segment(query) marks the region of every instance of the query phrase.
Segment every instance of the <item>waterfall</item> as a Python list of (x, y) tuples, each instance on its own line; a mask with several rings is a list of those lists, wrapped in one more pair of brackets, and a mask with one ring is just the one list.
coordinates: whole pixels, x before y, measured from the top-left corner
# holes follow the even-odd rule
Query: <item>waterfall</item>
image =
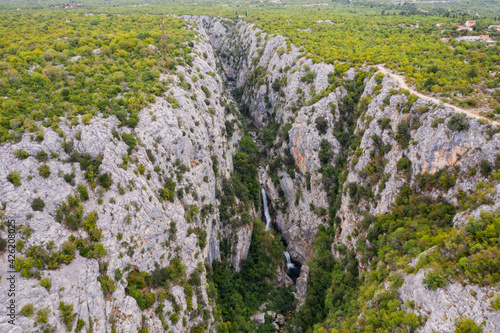
[(268, 230), (271, 226), (271, 219), (268, 208), (267, 197), (264, 188), (262, 188), (261, 192), (262, 192), (264, 212), (266, 220), (266, 230)]
[(288, 269), (292, 269), (296, 267), (295, 266), (291, 261), (290, 255), (288, 251), (284, 251), (284, 254), (286, 258), (287, 264)]

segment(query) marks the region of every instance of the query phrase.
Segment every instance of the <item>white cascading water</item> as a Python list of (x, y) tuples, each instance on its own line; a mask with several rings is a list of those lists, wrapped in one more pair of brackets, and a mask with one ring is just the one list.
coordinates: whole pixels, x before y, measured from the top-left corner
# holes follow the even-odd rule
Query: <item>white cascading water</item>
[(263, 202), (264, 212), (266, 220), (266, 230), (268, 230), (271, 226), (271, 219), (268, 208), (267, 197), (264, 188), (262, 188), (261, 193), (262, 191)]
[(291, 261), (290, 255), (288, 251), (284, 251), (284, 254), (286, 258), (287, 264), (288, 269), (291, 269), (295, 267), (293, 263)]

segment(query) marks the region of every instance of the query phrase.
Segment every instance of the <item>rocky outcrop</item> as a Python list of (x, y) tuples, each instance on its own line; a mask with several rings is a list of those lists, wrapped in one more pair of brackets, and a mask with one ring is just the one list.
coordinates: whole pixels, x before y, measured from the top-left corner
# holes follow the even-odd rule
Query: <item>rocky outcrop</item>
[[(226, 95), (226, 83), (232, 88), (260, 132), (271, 133), (262, 146), (268, 161), (259, 167), (259, 179), (269, 198), (273, 226), (282, 236), (293, 260), (302, 264), (296, 292), (297, 306), (301, 307), (305, 301), (309, 276), (307, 262), (315, 254), (313, 245), (318, 227), (329, 227), (328, 220), (336, 216), (339, 227), (336, 240), (352, 249), (367, 233), (358, 226), (365, 216), (388, 213), (402, 185), (416, 185), (418, 175), (453, 168), (458, 176), (454, 185), (447, 191), (433, 189), (428, 195), (435, 197), (442, 196), (456, 204), (459, 191), (471, 191), (484, 177), (479, 173), (469, 172), (483, 159), (492, 163), (500, 150), (500, 134), (492, 134), (490, 125), (481, 120), (467, 119), (468, 130), (455, 131), (446, 126), (455, 111), (420, 98), (412, 101), (393, 78), (379, 75), (368, 68), (352, 69), (342, 74), (346, 80), (353, 80), (358, 71), (367, 71), (361, 96), (363, 108), (357, 118), (352, 118), (359, 144), (349, 156), (334, 130), (338, 124), (344, 130), (346, 121), (340, 110), (349, 91), (342, 84), (330, 86), (335, 69), (334, 65), (312, 62), (303, 49), (291, 44), (282, 36), (271, 36), (244, 21), (198, 16), (183, 16), (199, 34), (191, 68), (178, 66), (176, 74), (163, 75), (160, 80), (170, 87), (166, 94), (140, 112), (138, 125), (133, 129), (120, 126), (118, 118), (95, 114), (91, 120), (61, 120), (62, 135), (44, 127), (44, 140), (37, 144), (26, 133), (20, 142), (0, 146), (0, 196), (3, 202), (2, 215), (15, 219), (26, 229), (19, 236), (25, 247), (50, 245), (59, 250), (71, 235), (86, 237), (86, 230), (73, 231), (55, 220), (56, 210), (70, 195), (77, 195), (76, 183), (87, 184), (90, 198), (82, 203), (84, 216), (94, 211), (98, 214), (97, 226), (102, 232), (102, 243), (107, 253), (100, 261), (77, 256), (71, 263), (56, 270), (42, 270), (40, 276), (52, 280), (52, 288), (43, 288), (36, 279), (19, 278), (18, 283), (18, 308), (31, 303), (36, 310), (49, 309), (48, 325), (63, 332), (58, 310), (60, 302), (72, 305), (77, 318), (85, 320), (85, 329), (97, 332), (118, 331), (133, 332), (145, 325), (152, 331), (162, 331), (166, 325), (173, 332), (183, 332), (203, 323), (208, 331), (214, 331), (214, 305), (206, 290), (207, 281), (203, 265), (219, 258), (219, 239), (232, 238), (229, 260), (237, 272), (241, 261), (247, 257), (253, 228), (252, 224), (233, 229), (220, 225), (216, 194), (223, 177), (230, 177), (233, 157), (240, 135), (238, 128), (232, 137), (225, 136), (225, 123), (237, 119), (223, 107), (233, 100)], [(485, 329), (498, 330), (499, 316), (489, 309), (493, 289), (455, 284), (430, 292), (422, 284), (423, 270), (407, 277), (399, 291), (403, 300), (414, 300), (417, 313), (430, 317), (422, 331), (452, 331), (454, 317), (467, 316), (479, 323), (486, 319)], [(132, 270), (152, 272), (156, 265), (166, 266), (175, 258), (179, 258), (188, 276), (201, 267), (201, 290), (190, 299), (191, 309), (183, 285), (171, 285), (171, 298), (164, 300), (163, 323), (152, 306), (142, 312), (127, 291), (127, 274)], [(330, 212), (329, 196), (322, 181), (320, 153), (322, 143), (327, 142), (332, 155), (328, 165), (338, 168), (336, 157), (346, 158), (346, 178), (338, 192), (339, 210)], [(66, 147), (69, 142), (79, 154), (103, 160), (98, 172), (111, 174), (113, 182), (109, 189), (88, 186), (85, 174)], [(493, 203), (456, 215), (454, 225), (462, 226), (470, 216), (478, 216), (482, 210), (499, 209), (498, 185), (488, 195)], [(98, 279), (105, 274), (111, 277), (116, 270), (124, 273), (111, 296), (105, 297)], [(373, 200), (364, 198), (355, 203), (346, 188), (349, 183), (361, 186), (368, 184), (375, 194)], [(376, 146), (383, 146), (381, 179), (369, 178), (370, 163)], [(35, 317), (19, 317), (15, 331), (30, 331), (34, 328)], [(165, 201), (159, 190), (173, 180), (177, 199)], [(22, 185), (16, 188), (6, 177), (12, 170), (20, 173)], [(290, 285), (290, 279), (280, 267), (276, 285)], [(34, 212), (30, 204), (38, 197), (45, 201), (45, 209)], [(404, 146), (396, 136), (403, 122), (408, 124)], [(42, 164), (48, 165), (52, 173), (46, 178), (41, 177), (36, 170)], [(0, 308), (0, 331), (7, 330), (6, 309)], [(280, 315), (268, 313), (277, 329), (286, 323)], [(40, 163), (34, 156), (42, 149), (50, 154), (49, 161)], [(403, 156), (412, 162), (408, 170), (401, 171), (397, 164)], [(13, 156), (18, 149), (26, 150), (30, 156), (21, 161)], [(251, 317), (259, 324), (265, 323), (265, 312), (260, 312)], [(137, 138), (134, 147), (124, 141), (124, 134)], [(0, 282), (0, 293), (4, 296), (7, 286), (4, 278)], [(7, 276), (7, 265), (0, 265), (0, 276)], [(175, 312), (182, 319), (174, 323), (169, 316)], [(68, 181), (63, 176), (73, 174), (75, 179)], [(6, 254), (0, 257), (5, 264)]]
[(484, 332), (498, 332), (500, 329), (500, 312), (492, 309), (491, 304), (493, 297), (499, 291), (493, 288), (487, 287), (480, 287), (472, 285), (463, 285), (459, 283), (451, 283), (444, 288), (439, 288), (435, 291), (431, 291), (426, 288), (422, 282), (425, 276), (425, 270), (421, 269), (414, 275), (410, 275), (406, 277), (403, 284), (399, 289), (403, 301), (411, 301), (413, 309), (409, 308), (407, 310), (412, 311), (417, 315), (428, 316), (426, 323), (418, 332), (429, 333), (437, 331), (442, 332), (455, 332), (455, 320), (462, 318), (469, 318), (475, 321), (479, 325), (485, 324), (482, 328)]
[[(105, 118), (98, 114), (88, 122), (81, 119), (76, 122), (63, 119), (60, 126), (63, 134), (59, 135), (50, 128), (44, 128), (44, 140), (40, 143), (32, 141), (27, 133), (21, 142), (0, 146), (0, 196), (5, 203), (2, 213), (30, 231), (30, 235), (18, 233), (26, 249), (32, 246), (44, 246), (51, 241), (56, 250), (72, 235), (86, 237), (86, 231), (73, 231), (55, 220), (56, 210), (70, 194), (78, 196), (75, 184), (83, 183), (89, 191), (89, 199), (82, 202), (84, 216), (94, 211), (98, 214), (97, 228), (102, 230), (102, 244), (108, 253), (98, 261), (78, 256), (70, 263), (55, 270), (41, 270), (41, 277), (51, 279), (51, 289), (43, 288), (36, 279), (18, 278), (16, 299), (19, 312), (25, 304), (33, 304), (35, 311), (46, 308), (49, 312), (47, 325), (59, 331), (66, 331), (60, 319), (59, 303), (72, 304), (76, 318), (85, 320), (85, 329), (95, 332), (108, 332), (113, 328), (121, 332), (133, 332), (145, 325), (152, 331), (163, 331), (163, 325), (153, 307), (141, 311), (136, 302), (126, 291), (129, 269), (151, 272), (157, 263), (160, 267), (167, 266), (173, 258), (179, 258), (188, 277), (197, 267), (201, 267), (201, 291), (192, 295), (192, 309), (188, 307), (183, 285), (172, 285), (169, 291), (173, 298), (164, 301), (163, 322), (173, 332), (182, 332), (201, 323), (209, 330), (214, 329), (213, 304), (206, 291), (206, 277), (203, 263), (219, 258), (219, 235), (218, 213), (215, 189), (222, 176), (227, 176), (231, 173), (233, 149), (238, 140), (238, 130), (230, 140), (224, 135), (225, 121), (236, 119), (224, 110), (223, 101), (230, 101), (225, 95), (222, 76), (207, 74), (217, 72), (215, 55), (207, 37), (200, 33), (200, 41), (195, 47), (196, 54), (206, 54), (206, 58), (193, 54), (193, 68), (178, 67), (176, 73), (161, 78), (170, 88), (167, 93), (139, 113), (139, 122), (133, 130), (120, 126), (115, 116)], [(108, 190), (99, 186), (92, 188), (87, 182), (78, 162), (72, 162), (70, 151), (62, 149), (65, 142), (81, 155), (103, 159), (98, 172), (111, 174), (112, 184)], [(109, 297), (105, 297), (98, 278), (106, 274), (114, 279), (114, 270), (120, 270), (124, 276), (114, 284), (116, 289)], [(39, 176), (37, 169), (41, 164), (34, 157), (41, 149), (49, 154), (50, 175), (46, 178)], [(176, 200), (164, 200), (158, 193), (168, 179), (175, 182)], [(37, 318), (20, 316), (15, 325), (23, 331), (32, 331)], [(12, 171), (20, 172), (22, 186), (17, 187), (7, 181), (7, 174)], [(12, 327), (6, 321), (6, 307), (0, 310), (0, 331), (9, 331)], [(33, 211), (31, 204), (37, 196), (45, 202), (44, 211)], [(7, 255), (1, 254), (0, 276), (7, 277)], [(24, 160), (16, 159), (14, 151), (24, 149), (31, 156)], [(124, 142), (123, 134), (130, 134), (137, 143), (133, 149)], [(6, 295), (7, 282), (3, 278), (0, 284), (0, 294)], [(212, 93), (205, 103), (203, 86)], [(170, 315), (175, 312), (180, 320), (171, 323)], [(73, 173), (75, 178), (70, 182), (62, 177)], [(204, 234), (193, 232), (197, 228), (206, 233), (206, 239), (200, 239)], [(182, 82), (190, 83), (191, 91), (187, 91)], [(214, 172), (214, 162), (218, 162), (218, 176)], [(107, 269), (101, 270), (98, 262), (107, 264)], [(203, 315), (203, 310), (209, 310), (209, 317)], [(181, 309), (174, 310), (174, 300)]]
[(309, 275), (309, 266), (305, 265), (302, 265), (300, 273), (300, 276), (297, 278), (296, 285), (297, 290), (295, 295), (298, 301), (297, 302), (297, 308), (299, 308), (303, 305), (304, 305), (307, 292), (307, 288)]
[[(329, 123), (333, 123), (332, 105), (336, 106), (345, 93), (340, 88), (310, 106), (301, 108), (305, 98), (314, 91), (318, 93), (328, 87), (328, 75), (335, 67), (323, 63), (315, 64), (304, 56), (303, 50), (291, 44), (282, 36), (269, 36), (243, 20), (232, 24), (223, 19), (202, 17), (184, 17), (195, 22), (205, 29), (213, 44), (218, 46), (217, 53), (228, 78), (234, 81), (235, 87), (243, 90), (242, 102), (249, 111), (250, 116), (257, 127), (263, 128), (274, 111), (274, 118), (283, 125), (288, 122), (292, 126), (288, 131), (289, 140), (268, 155), (272, 156), (283, 155), (285, 151), (290, 151), (300, 172), (294, 180), (287, 172), (279, 172), (279, 183), (274, 183), (269, 175), (269, 168), (264, 168), (260, 174), (260, 180), (270, 198), (270, 205), (275, 206), (277, 202), (282, 200), (279, 194), (282, 190), (285, 202), (294, 203), (300, 190), (301, 195), (296, 206), (285, 210), (275, 210), (274, 224), (282, 235), (287, 244), (287, 249), (294, 260), (304, 264), (312, 255), (312, 244), (319, 224), (325, 224), (324, 220), (311, 211), (311, 203), (315, 207), (327, 209), (328, 205), (327, 197), (319, 181), (321, 177), (317, 171), (320, 167), (318, 152), (321, 140), (325, 139), (332, 143), (334, 151), (338, 153), (340, 147), (331, 130), (320, 136), (313, 120), (317, 117), (324, 117)], [(311, 174), (310, 184), (312, 189), (306, 189), (304, 175), (307, 171)], [(313, 82), (306, 82), (302, 79), (308, 71), (314, 73)], [(296, 114), (290, 110), (298, 105), (299, 109)], [(279, 82), (279, 88), (272, 83)], [(304, 93), (298, 94), (299, 89)]]

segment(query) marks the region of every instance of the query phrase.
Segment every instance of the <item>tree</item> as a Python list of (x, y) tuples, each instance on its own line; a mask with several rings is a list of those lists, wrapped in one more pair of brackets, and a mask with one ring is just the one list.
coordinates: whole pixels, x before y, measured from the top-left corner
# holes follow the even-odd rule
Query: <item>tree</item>
[(12, 183), (15, 187), (17, 187), (21, 186), (21, 180), (19, 172), (15, 171), (10, 171), (7, 177), (7, 180)]
[(45, 205), (44, 201), (40, 198), (39, 197), (34, 199), (31, 206), (34, 211), (43, 211)]
[(487, 160), (482, 160), (480, 163), (480, 170), (482, 175), (486, 177), (490, 175), (492, 171), (492, 167), (491, 163)]
[(468, 123), (466, 115), (463, 113), (454, 113), (450, 118), (447, 124), (447, 127), (451, 130), (456, 131), (460, 131), (467, 130), (469, 127), (469, 123)]
[(112, 185), (113, 181), (111, 177), (108, 173), (104, 173), (99, 176), (99, 183), (103, 188), (107, 189)]
[(44, 178), (48, 178), (49, 177), (51, 173), (50, 168), (49, 166), (44, 164), (45, 165), (41, 165), (38, 167), (39, 175)]
[(397, 129), (397, 133), (395, 138), (398, 143), (401, 147), (403, 149), (405, 149), (408, 145), (411, 138), (409, 131), (409, 126), (407, 122), (406, 121), (402, 121), (398, 124)]
[(320, 135), (325, 134), (328, 128), (328, 121), (322, 116), (318, 116), (315, 121), (316, 125), (316, 129), (317, 129)]

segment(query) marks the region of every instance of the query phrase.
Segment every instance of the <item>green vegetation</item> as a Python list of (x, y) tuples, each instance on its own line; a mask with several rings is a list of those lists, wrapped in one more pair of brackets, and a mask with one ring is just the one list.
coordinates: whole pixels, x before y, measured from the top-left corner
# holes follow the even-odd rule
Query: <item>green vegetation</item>
[(40, 165), (38, 168), (39, 175), (44, 178), (48, 178), (49, 177), (51, 173), (50, 168), (48, 165)]
[(77, 186), (77, 190), (79, 194), (81, 200), (84, 201), (88, 200), (89, 198), (89, 196), (87, 188), (84, 183), (79, 183)]
[[(317, 231), (305, 304), (291, 321), (305, 332), (345, 331), (372, 332), (414, 331), (427, 320), (403, 309), (397, 290), (402, 282), (399, 269), (409, 274), (427, 268), (424, 284), (430, 289), (446, 286), (451, 280), (494, 286), (500, 281), (499, 261), (500, 211), (484, 214), (460, 228), (452, 228), (455, 213), (491, 202), (493, 179), (500, 180), (498, 165), (483, 159), (476, 170), (489, 180), (468, 193), (458, 192), (456, 206), (440, 196), (426, 196), (433, 188), (446, 192), (454, 187), (459, 175), (451, 168), (428, 174), (418, 174), (412, 187), (404, 185), (388, 213), (371, 217), (366, 211), (353, 232), (353, 249), (335, 242), (341, 229), (340, 196), (345, 193), (351, 198), (350, 206), (362, 215), (368, 205), (377, 201), (389, 176), (383, 173), (392, 145), (384, 145), (379, 135), (371, 136), (370, 162), (358, 173), (366, 184), (346, 182), (348, 165), (356, 165), (364, 149), (358, 148), (364, 133), (356, 128), (357, 120), (372, 121), (364, 113), (372, 96), (361, 97), (365, 82), (374, 74), (374, 68), (358, 72), (352, 80), (343, 79), (348, 68), (381, 64), (406, 76), (408, 83), (423, 93), (437, 95), (461, 106), (496, 110), (487, 114), (494, 119), (500, 112), (498, 45), (439, 39), (458, 36), (455, 26), (472, 17), (464, 10), (445, 11), (450, 4), (403, 4), (399, 6), (367, 0), (354, 4), (341, 0), (316, 8), (252, 2), (228, 8), (203, 1), (197, 6), (169, 2), (168, 11), (235, 17), (245, 11), (246, 19), (269, 34), (287, 36), (286, 45), (276, 50), (279, 57), (290, 53), (292, 43), (299, 47), (302, 55), (316, 63), (323, 61), (336, 65), (328, 76), (329, 88), (316, 93), (313, 84), (318, 73), (304, 67), (299, 79), (311, 88), (310, 100), (305, 103), (303, 91), (298, 90), (299, 100), (291, 108), (293, 112), (340, 87), (346, 92), (338, 106), (332, 104), (333, 124), (324, 115), (310, 118), (321, 136), (331, 129), (341, 148), (334, 152), (331, 142), (321, 140), (319, 150), (321, 182), (328, 196), (328, 207), (310, 207), (324, 223)], [(42, 142), (49, 126), (64, 139), (61, 123), (88, 125), (94, 116), (116, 117), (124, 131), (112, 130), (113, 137), (127, 145), (128, 155), (123, 155), (123, 169), (135, 162), (131, 154), (142, 145), (134, 133), (140, 109), (168, 91), (173, 79), (159, 80), (163, 64), (156, 48), (161, 44), (160, 13), (164, 15), (165, 6), (155, 1), (146, 8), (125, 1), (113, 4), (99, 0), (83, 5), (82, 11), (98, 10), (106, 15), (82, 15), (79, 8), (63, 9), (50, 2), (29, 7), (22, 1), (19, 13), (9, 3), (1, 4), (0, 54), (0, 142), (18, 142), (28, 132), (32, 141)], [(240, 272), (233, 272), (228, 261), (235, 239), (220, 239), (222, 257), (207, 269), (210, 298), (216, 298), (220, 332), (274, 331), (269, 322), (258, 329), (248, 319), (267, 300), (267, 308), (286, 315), (295, 307), (290, 289), (273, 287), (277, 267), (282, 261), (283, 245), (279, 236), (266, 231), (262, 222), (253, 220), (252, 214), (259, 211), (261, 199), (258, 169), (264, 155), (249, 135), (243, 135), (233, 159), (234, 169), (229, 178), (217, 179), (216, 191), (221, 221), (230, 232), (253, 223), (251, 248)], [(75, 233), (57, 251), (48, 246), (17, 247), (21, 254), (13, 264), (24, 278), (40, 278), (40, 270), (55, 269), (74, 260), (76, 250), (86, 258), (101, 258), (106, 255), (96, 211), (84, 216), (83, 201), (113, 185), (112, 174), (100, 172), (102, 156), (80, 155), (65, 138), (62, 147), (69, 157), (64, 162), (79, 163), (87, 184), (79, 183), (72, 194), (56, 209), (56, 220)], [(156, 266), (150, 273), (133, 269), (115, 270), (113, 279), (102, 272), (99, 281), (105, 297), (115, 292), (115, 282), (127, 278), (127, 293), (135, 299), (141, 311), (157, 304), (155, 311), (163, 323), (163, 299), (170, 299), (175, 311), (167, 315), (175, 325), (180, 319), (180, 307), (169, 292), (172, 285), (184, 286), (188, 311), (194, 310), (194, 293), (200, 292), (202, 267), (188, 277), (179, 258), (170, 259), (167, 267)], [(273, 183), (279, 183), (279, 169), (311, 190), (311, 173), (302, 174), (289, 147), (275, 152), (288, 141), (293, 119), (279, 119), (267, 97), (268, 119), (261, 135)], [(191, 75), (196, 35), (183, 20), (165, 17), (166, 45), (169, 61), (166, 70), (173, 73), (178, 65)], [(392, 132), (391, 118), (378, 119), (376, 124), (404, 150), (414, 143), (409, 132), (416, 127), (411, 115), (429, 111), (426, 106), (413, 107), (417, 97), (406, 92), (409, 101), (400, 107), (405, 116)], [(185, 204), (185, 220), (190, 224), (187, 235), (196, 234), (200, 250), (207, 247), (206, 225), (215, 209), (210, 203)], [(175, 161), (176, 178), (163, 177), (157, 197), (172, 202), (191, 193), (184, 185), (183, 174), (189, 167)], [(248, 79), (247, 86), (265, 85), (283, 97), (287, 76), (266, 82), (266, 70), (258, 65)], [(445, 124), (450, 131), (459, 132), (470, 128), (465, 115), (455, 113), (448, 119), (433, 119), (433, 128)], [(40, 177), (50, 178), (49, 157), (55, 160), (59, 156), (40, 150), (34, 156)], [(72, 306), (60, 303), (61, 320), (70, 332), (76, 319)], [(478, 332), (481, 328), (467, 317), (456, 322), (456, 332)], [(397, 161), (398, 177), (411, 175), (412, 163), (406, 155)], [(249, 112), (243, 105), (240, 115), (223, 101), (208, 101), (213, 92), (201, 85), (206, 104), (217, 102), (239, 117)], [(498, 21), (487, 16), (478, 18), (476, 34)], [(225, 138), (232, 138), (239, 124), (230, 120), (224, 123)], [(288, 205), (282, 190), (278, 190), (280, 197), (274, 208), (285, 212)], [(48, 324), (48, 308), (37, 311), (36, 323)], [(13, 170), (6, 179), (17, 187), (21, 185), (21, 175)], [(34, 211), (42, 211), (46, 205), (40, 197), (31, 203)], [(246, 86), (232, 90), (234, 98), (240, 103)], [(380, 92), (383, 75), (378, 74), (372, 95)], [(61, 175), (68, 184), (75, 186), (75, 173)], [(219, 160), (212, 154), (213, 172), (219, 178)], [(182, 88), (191, 89), (183, 74), (176, 74)], [(165, 100), (176, 109), (180, 102), (168, 93)], [(173, 240), (178, 227), (171, 221), (168, 243)], [(20, 160), (30, 157), (22, 148), (13, 153)], [(36, 311), (26, 305), (20, 313), (29, 317)], [(146, 147), (147, 158), (155, 165), (155, 153)], [(407, 264), (425, 250), (414, 269)], [(383, 101), (386, 106), (397, 92), (392, 89)], [(51, 280), (41, 278), (39, 284), (50, 290)], [(86, 321), (78, 319), (75, 331), (82, 331)], [(435, 26), (437, 22), (445, 23), (445, 33)], [(497, 296), (492, 302), (492, 308), (500, 308)], [(204, 308), (197, 293), (198, 313)], [(464, 8), (475, 8), (475, 4), (463, 3)], [(127, 252), (131, 257), (135, 246), (130, 245)], [(118, 182), (119, 192), (125, 194), (125, 188)], [(159, 156), (156, 172), (164, 162)], [(295, 205), (302, 199), (299, 188)], [(146, 168), (137, 166), (141, 176)], [(332, 256), (332, 243), (338, 256)], [(417, 11), (422, 6), (431, 12)], [(290, 69), (277, 68), (282, 74)], [(191, 332), (204, 330), (200, 325)], [(331, 19), (333, 24), (317, 20)], [(89, 317), (89, 332), (93, 325)]]
[[(255, 220), (250, 248), (247, 259), (242, 261), (242, 267), (240, 272), (232, 274), (229, 264), (216, 261), (212, 264), (213, 272), (207, 272), (214, 281), (217, 292), (217, 304), (220, 308), (223, 321), (221, 330), (229, 332), (254, 332), (253, 325), (249, 322), (249, 318), (265, 300), (270, 302), (269, 309), (284, 314), (293, 307), (293, 297), (289, 289), (285, 288), (276, 290), (273, 286), (273, 280), (276, 274), (276, 268), (282, 261), (284, 247), (278, 234), (274, 236), (265, 230), (265, 225), (259, 220)], [(267, 295), (271, 293), (271, 299)]]
[(29, 157), (29, 156), (28, 152), (22, 149), (14, 151), (14, 156), (19, 159), (22, 160), (23, 160)]
[(115, 281), (113, 279), (106, 275), (102, 275), (98, 277), (98, 279), (101, 285), (101, 288), (105, 297), (108, 295), (113, 293), (116, 289), (115, 285)]
[(106, 173), (99, 175), (99, 183), (103, 188), (107, 189), (111, 186), (113, 182), (110, 174)]
[(34, 313), (34, 306), (31, 304), (27, 304), (25, 305), (24, 305), (19, 313), (21, 315), (27, 317), (31, 317)]
[(48, 317), (51, 312), (49, 308), (44, 308), (39, 310), (38, 309), (36, 316), (36, 323), (43, 325), (48, 323)]
[(327, 119), (321, 116), (319, 117), (317, 117), (315, 121), (317, 130), (318, 130), (319, 134), (325, 134), (328, 128), (328, 123)]
[(44, 150), (40, 150), (35, 156), (38, 162), (42, 163), (43, 162), (47, 162), (48, 160), (48, 155)]
[(50, 279), (48, 278), (42, 278), (41, 280), (40, 278), (40, 282), (39, 280), (41, 286), (43, 287), (48, 291), (50, 291), (50, 289), (52, 285), (52, 283)]
[(78, 319), (77, 322), (75, 329), (75, 332), (79, 332), (83, 329), (85, 325), (85, 321), (82, 319)]
[[(33, 133), (37, 140), (43, 140), (43, 127), (50, 127), (60, 132), (59, 123), (62, 116), (87, 124), (93, 116), (100, 112), (105, 116), (114, 115), (119, 119), (122, 126), (135, 127), (138, 121), (138, 113), (141, 108), (165, 92), (169, 88), (157, 80), (161, 69), (160, 54), (152, 49), (148, 45), (159, 45), (161, 36), (158, 16), (132, 15), (107, 15), (92, 17), (69, 12), (62, 13), (54, 12), (33, 15), (19, 15), (15, 13), (4, 13), (1, 20), (10, 24), (0, 26), (0, 35), (5, 37), (0, 45), (0, 95), (6, 97), (1, 100), (0, 142), (19, 139), (23, 132)], [(187, 23), (171, 17), (165, 17), (165, 23), (170, 71), (178, 65), (190, 65), (192, 61), (188, 54), (192, 49), (182, 41), (195, 38), (194, 32), (185, 28)], [(37, 125), (34, 121), (43, 121), (42, 126)]]
[(173, 258), (168, 266), (160, 269), (158, 265), (150, 275), (146, 272), (142, 272), (134, 270), (128, 274), (127, 279), (128, 285), (126, 289), (129, 295), (135, 299), (140, 309), (143, 310), (152, 306), (156, 302), (156, 297), (154, 293), (146, 291), (146, 286), (150, 288), (160, 288), (158, 292), (159, 292), (163, 289), (168, 291), (171, 283), (180, 283), (180, 279), (184, 275), (185, 267), (178, 258)]
[(472, 319), (468, 318), (464, 318), (459, 320), (457, 318), (455, 325), (455, 332), (458, 333), (482, 333), (483, 331)]
[(21, 177), (19, 173), (20, 172), (15, 171), (10, 171), (7, 177), (7, 180), (12, 183), (15, 187), (17, 187), (21, 186)]
[(460, 131), (467, 130), (469, 126), (466, 115), (462, 113), (457, 113), (452, 115), (448, 121), (447, 125), (450, 130), (456, 131)]
[[(75, 197), (69, 196), (68, 199), (69, 204), (63, 203), (62, 207), (58, 208), (56, 219), (65, 217), (67, 226), (72, 227), (77, 230), (81, 223), (84, 229), (88, 234), (88, 237), (84, 238), (72, 235), (64, 242), (59, 250), (54, 250), (53, 243), (46, 246), (39, 245), (30, 247), (24, 251), (24, 256), (18, 256), (14, 261), (14, 267), (16, 271), (20, 271), (22, 277), (31, 278), (33, 277), (40, 278), (40, 270), (53, 270), (57, 269), (63, 264), (70, 264), (75, 257), (75, 250), (78, 249), (81, 256), (92, 258), (100, 258), (107, 254), (107, 251), (102, 244), (97, 242), (101, 240), (102, 235), (102, 231), (98, 229), (96, 224), (98, 217), (97, 212), (92, 212), (83, 218), (83, 224), (81, 220), (82, 208), (78, 205), (78, 201)], [(40, 284), (45, 287), (50, 289), (51, 282), (50, 279), (41, 279)]]
[(67, 331), (72, 331), (73, 325), (74, 327), (74, 322), (76, 319), (77, 314), (73, 312), (73, 304), (65, 304), (64, 302), (60, 302), (59, 307), (60, 314), (60, 318), (61, 322), (65, 325)]
[(35, 198), (33, 201), (31, 206), (34, 211), (43, 211), (43, 210), (45, 207), (45, 202), (40, 198)]

